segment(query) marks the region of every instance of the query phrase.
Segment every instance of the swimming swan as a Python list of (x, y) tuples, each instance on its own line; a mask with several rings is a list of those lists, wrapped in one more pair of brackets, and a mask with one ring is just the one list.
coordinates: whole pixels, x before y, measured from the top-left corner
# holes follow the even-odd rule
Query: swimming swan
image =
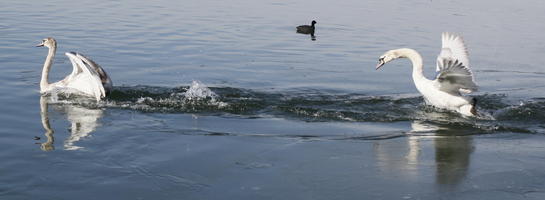
[(411, 60), (413, 67), (412, 77), (417, 89), (424, 97), (427, 103), (439, 108), (456, 111), (465, 116), (473, 116), (477, 115), (476, 110), (476, 99), (471, 97), (464, 96), (460, 93), (468, 93), (477, 91), (478, 87), (474, 81), (473, 74), (469, 67), (468, 53), (461, 36), (450, 33), (442, 33), (442, 48), (440, 53), (437, 58), (436, 79), (432, 80), (427, 79), (423, 74), (423, 63), (421, 55), (413, 49), (405, 48), (397, 49), (388, 51), (380, 56), (378, 65), (376, 67), (377, 70), (386, 63), (398, 58), (407, 58)]
[(49, 37), (44, 39), (37, 47), (45, 46), (49, 48), (49, 51), (44, 64), (40, 84), (40, 91), (42, 94), (47, 93), (53, 90), (72, 89), (77, 90), (78, 92), (87, 96), (94, 97), (98, 101), (107, 96), (112, 89), (112, 81), (105, 71), (96, 63), (89, 58), (81, 54), (73, 52), (64, 53), (71, 61), (73, 68), (72, 72), (62, 80), (54, 83), (48, 83), (48, 76), (56, 52), (57, 44), (55, 39)]

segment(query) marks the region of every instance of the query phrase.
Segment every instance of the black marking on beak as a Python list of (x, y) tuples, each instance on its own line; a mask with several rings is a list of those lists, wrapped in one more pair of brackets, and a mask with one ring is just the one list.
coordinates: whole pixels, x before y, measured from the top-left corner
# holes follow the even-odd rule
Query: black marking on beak
[(380, 59), (379, 57), (379, 62), (376, 67), (376, 71), (377, 70), (385, 64), (384, 59), (382, 56)]
[(43, 39), (41, 43), (37, 45), (36, 46), (36, 47), (40, 47), (44, 46), (44, 45), (46, 41), (46, 39)]

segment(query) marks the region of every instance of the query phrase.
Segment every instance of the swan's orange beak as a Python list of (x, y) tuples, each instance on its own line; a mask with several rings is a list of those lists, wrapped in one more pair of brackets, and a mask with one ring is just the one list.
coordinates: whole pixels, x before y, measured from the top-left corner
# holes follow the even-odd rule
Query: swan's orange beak
[(382, 59), (379, 59), (379, 63), (376, 65), (376, 70), (377, 70), (385, 64), (384, 59), (380, 58)]

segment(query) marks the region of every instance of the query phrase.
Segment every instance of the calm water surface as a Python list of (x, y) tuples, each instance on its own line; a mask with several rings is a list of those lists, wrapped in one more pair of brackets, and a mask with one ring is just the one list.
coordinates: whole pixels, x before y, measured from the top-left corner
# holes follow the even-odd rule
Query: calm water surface
[[(87, 3), (76, 1), (8, 1), (0, 2), (0, 117), (0, 199), (526, 199), (545, 199), (545, 68), (544, 2), (539, 1), (386, 1), (201, 1), (96, 1)], [(471, 95), (479, 99), (480, 118), (467, 118), (426, 106), (412, 83), (408, 59), (396, 61), (378, 71), (373, 70), (378, 58), (385, 50), (403, 47), (414, 48), (423, 55), (426, 75), (432, 77), (443, 30), (463, 34), (469, 49), (471, 64), (481, 90)], [(71, 72), (70, 61), (61, 53), (76, 51), (89, 55), (110, 74), (115, 86), (111, 97), (99, 103), (85, 98), (56, 94), (40, 97), (38, 84), (47, 49), (33, 47), (45, 37), (56, 37), (59, 49), (49, 79), (57, 81)], [(307, 35), (295, 34), (295, 25), (309, 24), (312, 19), (318, 22), (315, 42)]]

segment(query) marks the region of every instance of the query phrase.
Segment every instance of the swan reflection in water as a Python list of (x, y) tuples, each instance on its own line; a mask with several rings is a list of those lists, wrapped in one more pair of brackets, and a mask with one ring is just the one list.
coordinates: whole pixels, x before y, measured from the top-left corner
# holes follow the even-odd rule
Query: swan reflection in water
[(45, 131), (46, 141), (39, 146), (44, 151), (50, 151), (55, 149), (54, 144), (55, 139), (54, 136), (54, 132), (49, 121), (49, 111), (48, 107), (52, 106), (54, 110), (60, 113), (65, 114), (68, 120), (71, 124), (69, 137), (64, 141), (63, 146), (64, 150), (75, 150), (84, 148), (77, 145), (75, 143), (90, 135), (99, 125), (98, 121), (103, 116), (103, 111), (99, 109), (92, 109), (83, 107), (83, 106), (71, 104), (58, 103), (50, 97), (44, 96), (40, 97), (41, 121)]
[[(380, 169), (389, 173), (393, 172), (397, 173), (401, 173), (410, 178), (417, 180), (421, 179), (421, 175), (430, 174), (429, 170), (435, 170), (435, 182), (440, 185), (456, 186), (464, 180), (467, 174), (470, 162), (470, 156), (474, 149), (471, 136), (467, 136), (466, 130), (458, 130), (447, 127), (443, 125), (428, 123), (420, 121), (414, 121), (411, 125), (411, 131), (406, 134), (406, 143), (401, 143), (394, 141), (380, 141), (375, 144), (375, 154)], [(433, 155), (433, 159), (434, 165), (430, 165), (428, 159)], [(432, 166), (436, 169), (427, 169)]]

